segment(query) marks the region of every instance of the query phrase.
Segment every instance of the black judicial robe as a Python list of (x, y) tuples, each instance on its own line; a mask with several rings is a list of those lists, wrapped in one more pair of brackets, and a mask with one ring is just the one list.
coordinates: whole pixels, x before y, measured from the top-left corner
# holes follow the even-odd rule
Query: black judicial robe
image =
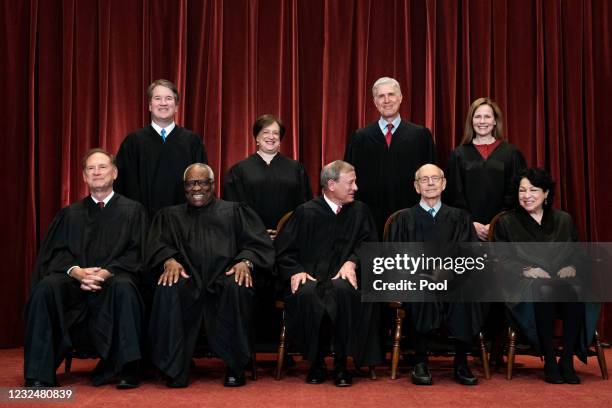
[(382, 237), (384, 225), (388, 217), (394, 212), (401, 209), (410, 207), (419, 202), (420, 197), (416, 193), (413, 187), (415, 171), (424, 164), (436, 162), (436, 153), (434, 143), (430, 132), (427, 128), (406, 121), (402, 121), (393, 135), (391, 145), (387, 147), (385, 136), (376, 122), (356, 131), (351, 137), (345, 151), (344, 160), (355, 166), (359, 189), (355, 198), (367, 204), (372, 212), (380, 237)]
[[(564, 211), (545, 208), (540, 225), (523, 208), (517, 208), (502, 215), (496, 224), (494, 230), (494, 241), (523, 243), (528, 242), (578, 242), (578, 236), (576, 228), (570, 215)], [(553, 246), (548, 250), (544, 248), (538, 248), (538, 254), (532, 254), (530, 259), (524, 259), (525, 252), (518, 252), (516, 257), (507, 260), (507, 269), (516, 269), (514, 291), (526, 291), (531, 290), (535, 279), (527, 278), (522, 275), (523, 266), (538, 266), (548, 272), (554, 280), (558, 270), (565, 266), (575, 265), (575, 259), (569, 259), (573, 255), (572, 251), (559, 250), (559, 247)], [(527, 302), (507, 303), (513, 321), (527, 338), (529, 342), (534, 348), (539, 349), (540, 342), (538, 338), (535, 316), (532, 303)], [(596, 303), (585, 303), (585, 318), (582, 332), (577, 343), (576, 355), (586, 364), (586, 352), (593, 339), (599, 314), (600, 304)], [(580, 268), (578, 268), (576, 277), (580, 278)]]
[(495, 215), (503, 210), (512, 208), (516, 200), (516, 193), (513, 188), (513, 181), (517, 174), (526, 167), (525, 159), (519, 150), (512, 144), (502, 141), (485, 160), (473, 144), (459, 146), (452, 152), (446, 172), (447, 187), (444, 193), (445, 202), (456, 207), (462, 208), (470, 212), (474, 221), (487, 225)]
[[(51, 383), (56, 369), (65, 355), (74, 345), (70, 330), (76, 326), (85, 325), (94, 348), (107, 363), (104, 369), (94, 381), (104, 382), (118, 372), (124, 364), (140, 358), (139, 342), (141, 327), (142, 304), (137, 287), (143, 268), (144, 247), (148, 225), (145, 208), (140, 204), (116, 193), (102, 211), (89, 196), (78, 202), (63, 208), (53, 220), (42, 243), (32, 277), (32, 292), (26, 308), (25, 367), (26, 378), (35, 378)], [(93, 293), (80, 290), (78, 281), (65, 273), (74, 265), (85, 267), (100, 266), (115, 275), (102, 285), (102, 290)], [(118, 293), (115, 288), (118, 282), (127, 286)], [(46, 300), (50, 295), (53, 300), (51, 308)], [(117, 302), (114, 296), (121, 296)]]
[(207, 164), (207, 156), (200, 136), (184, 128), (177, 126), (168, 134), (165, 143), (152, 126), (149, 125), (128, 135), (122, 143), (117, 154), (116, 161), (118, 169), (118, 177), (114, 185), (114, 190), (133, 200), (140, 202), (146, 207), (150, 220), (159, 209), (168, 206), (184, 203), (185, 199), (183, 184), (183, 174), (188, 165), (198, 162)]
[(287, 213), (294, 210), (300, 204), (312, 199), (312, 191), (307, 172), (302, 164), (279, 153), (274, 156), (269, 165), (265, 161), (257, 152), (234, 165), (228, 172), (223, 189), (223, 198), (229, 201), (244, 202), (260, 216), (267, 229), (276, 229), (279, 220)]
[[(453, 244), (464, 242), (477, 242), (478, 238), (469, 214), (463, 210), (442, 204), (437, 214), (434, 218), (418, 204), (410, 208), (402, 210), (397, 214), (393, 223), (389, 225), (388, 242), (415, 242), (436, 243), (440, 254), (448, 254), (452, 252)], [(451, 335), (465, 342), (470, 342), (473, 336), (480, 331), (483, 320), (483, 309), (480, 304), (462, 303), (450, 303), (442, 304), (434, 302), (428, 303), (410, 303), (408, 309), (416, 326), (416, 330), (424, 334), (440, 327), (444, 322)]]
[(211, 349), (237, 372), (242, 371), (250, 357), (250, 340), (249, 336), (252, 293), (252, 288), (238, 287), (233, 276), (227, 277), (224, 273), (243, 259), (249, 259), (255, 266), (254, 275), (260, 268), (270, 268), (274, 261), (274, 249), (261, 221), (255, 212), (244, 204), (214, 199), (204, 207), (193, 207), (187, 204), (167, 207), (158, 212), (151, 225), (147, 249), (147, 267), (157, 280), (163, 269), (164, 261), (174, 257), (184, 268), (190, 279), (181, 278), (173, 287), (157, 286), (154, 298), (149, 330), (152, 347), (152, 362), (173, 379), (184, 374), (188, 369), (203, 319)]
[[(294, 211), (275, 241), (279, 273), (289, 288), (291, 276), (300, 272), (307, 272), (317, 280), (315, 290), (318, 301), (313, 314), (292, 302), (296, 294), (287, 296), (287, 334), (306, 350), (305, 357), (313, 362), (318, 346), (319, 330), (324, 314), (328, 314), (334, 324), (341, 318), (340, 314), (351, 315), (350, 333), (344, 333), (344, 337), (349, 338), (349, 344), (344, 344), (347, 355), (352, 355), (357, 366), (379, 364), (382, 358), (378, 335), (378, 322), (379, 308), (377, 303), (357, 303), (358, 310), (354, 310), (353, 305), (338, 304), (332, 293), (333, 287), (331, 279), (335, 276), (345, 262), (350, 260), (356, 263), (359, 269), (358, 249), (362, 242), (377, 242), (376, 228), (370, 211), (364, 203), (357, 201), (344, 206), (338, 215), (334, 214), (322, 196), (302, 204)], [(357, 268), (357, 277), (359, 282), (360, 274)]]

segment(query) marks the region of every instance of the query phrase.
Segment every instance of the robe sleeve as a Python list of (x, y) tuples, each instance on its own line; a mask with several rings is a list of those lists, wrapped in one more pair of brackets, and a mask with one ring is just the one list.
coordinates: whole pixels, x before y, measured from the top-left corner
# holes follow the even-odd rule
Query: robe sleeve
[(229, 171), (225, 179), (223, 187), (222, 198), (227, 201), (239, 202), (243, 202), (246, 195), (244, 190), (241, 176), (237, 166), (233, 166)]
[(104, 267), (112, 273), (125, 273), (135, 275), (141, 275), (143, 271), (144, 253), (146, 242), (148, 226), (148, 221), (146, 211), (142, 205), (138, 205), (138, 209), (134, 211), (134, 213), (130, 220), (131, 226), (129, 233), (128, 241), (125, 250), (116, 258), (112, 260)]
[(195, 138), (195, 142), (193, 143), (192, 150), (192, 163), (199, 163), (208, 164), (208, 160), (206, 151), (202, 139), (200, 135), (194, 133)]
[[(148, 272), (154, 279), (161, 273), (163, 263), (170, 258), (174, 258), (186, 268), (187, 268), (186, 260), (181, 254), (176, 241), (172, 222), (167, 211), (162, 210), (157, 213), (152, 222), (149, 231), (146, 248), (145, 263)], [(193, 272), (190, 270), (186, 270), (188, 274)]]
[(234, 259), (235, 263), (243, 259), (248, 259), (258, 268), (266, 269), (273, 268), (275, 256), (273, 244), (266, 232), (264, 224), (254, 210), (244, 204), (240, 204), (237, 208), (237, 215), (239, 220), (236, 233), (238, 237), (238, 253)]
[(451, 154), (448, 165), (446, 170), (447, 186), (444, 196), (445, 198), (445, 202), (452, 206), (464, 209), (469, 209), (464, 195), (463, 176), (461, 165), (461, 158), (456, 149)]
[(506, 172), (505, 176), (506, 176), (505, 184), (506, 188), (504, 196), (504, 210), (512, 208), (515, 203), (517, 195), (515, 185), (515, 179), (520, 171), (526, 168), (526, 163), (524, 158), (521, 152), (516, 147), (512, 153), (510, 158), (509, 163), (510, 168)]
[[(360, 259), (357, 254), (360, 253), (360, 248), (364, 242), (378, 242), (378, 236), (376, 227), (375, 222), (371, 213), (368, 207), (364, 205), (363, 214), (363, 220), (361, 228), (359, 230), (359, 234), (356, 241), (352, 252), (349, 256), (347, 260), (356, 263), (358, 268), (361, 267), (360, 263)], [(360, 274), (357, 275), (360, 277)]]
[(35, 267), (32, 274), (31, 283), (32, 288), (41, 280), (46, 276), (52, 273), (66, 273), (69, 268), (77, 264), (76, 256), (71, 252), (68, 240), (68, 236), (69, 212), (67, 207), (61, 210), (53, 220), (41, 244)]
[(310, 201), (313, 197), (311, 186), (308, 174), (302, 163), (299, 163), (299, 177), (300, 183), (302, 190), (302, 196), (303, 202)]
[(142, 194), (140, 190), (139, 179), (139, 166), (140, 158), (139, 158), (137, 146), (134, 146), (135, 135), (131, 134), (125, 138), (120, 147), (116, 157), (116, 163), (118, 171), (118, 176), (114, 183), (114, 190), (118, 193), (138, 202), (142, 202)]
[(277, 264), (278, 272), (282, 280), (289, 281), (293, 275), (302, 272), (312, 273), (312, 271), (306, 271), (304, 266), (300, 262), (300, 243), (299, 239), (300, 233), (300, 225), (302, 221), (303, 211), (299, 206), (289, 218), (275, 240), (274, 243), (277, 255)]

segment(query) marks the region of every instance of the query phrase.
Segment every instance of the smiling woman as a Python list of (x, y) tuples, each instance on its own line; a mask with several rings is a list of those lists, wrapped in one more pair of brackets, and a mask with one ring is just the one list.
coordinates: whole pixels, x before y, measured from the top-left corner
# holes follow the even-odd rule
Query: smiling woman
[(501, 109), (492, 99), (486, 97), (475, 100), (471, 105), (466, 116), (464, 135), (460, 145), (452, 152), (446, 172), (448, 181), (445, 199), (446, 204), (465, 209), (471, 213), (480, 240), (486, 241), (491, 219), (500, 211), (510, 208), (514, 201), (512, 190), (512, 181), (515, 175), (526, 166), (523, 156), (515, 146), (503, 140), (504, 121)]

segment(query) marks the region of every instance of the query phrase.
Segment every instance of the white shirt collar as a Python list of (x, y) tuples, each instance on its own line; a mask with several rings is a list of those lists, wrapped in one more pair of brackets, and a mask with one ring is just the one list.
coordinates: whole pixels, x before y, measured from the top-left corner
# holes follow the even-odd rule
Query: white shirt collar
[(324, 194), (323, 193), (323, 197), (326, 202), (330, 207), (333, 213), (336, 214), (339, 206), (333, 202)]
[[(381, 116), (378, 122), (380, 128), (384, 135), (387, 133), (387, 126), (388, 122), (383, 118)], [(392, 134), (394, 134), (401, 122), (401, 118), (399, 114), (398, 114), (392, 122), (393, 126), (392, 130)]]
[(432, 215), (434, 218), (440, 210), (442, 203), (440, 199), (434, 206), (435, 207), (429, 207), (424, 201), (420, 201), (419, 205), (420, 203), (421, 208), (427, 212), (429, 212), (429, 210), (433, 208), (434, 211)]
[(151, 125), (160, 136), (161, 136), (161, 130), (164, 129), (166, 130), (166, 136), (170, 134), (175, 127), (176, 126), (175, 122), (173, 122), (169, 125), (164, 128), (163, 128), (154, 122), (152, 120)]
[[(114, 191), (110, 191), (112, 192), (103, 200), (101, 200), (102, 201), (103, 201), (105, 206), (107, 205), (110, 200), (111, 200), (114, 195)], [(100, 200), (98, 200), (92, 195), (91, 196), (92, 200), (97, 204)]]

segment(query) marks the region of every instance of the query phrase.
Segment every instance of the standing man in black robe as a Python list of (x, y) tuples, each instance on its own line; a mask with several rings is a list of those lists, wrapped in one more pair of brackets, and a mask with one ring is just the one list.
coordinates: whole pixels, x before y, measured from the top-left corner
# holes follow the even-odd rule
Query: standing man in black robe
[[(464, 242), (477, 242), (478, 238), (469, 214), (463, 210), (442, 204), (441, 195), (446, 186), (444, 172), (438, 167), (432, 164), (426, 164), (418, 169), (415, 174), (414, 187), (421, 198), (419, 203), (398, 213), (389, 227), (388, 240), (392, 242), (420, 242), (436, 244), (439, 254), (448, 254), (454, 244)], [(469, 350), (473, 335), (479, 332), (482, 321), (479, 305), (466, 303), (440, 303), (433, 301), (426, 303), (408, 303), (407, 308), (411, 329), (414, 334), (415, 364), (411, 379), (415, 385), (432, 385), (432, 378), (427, 365), (428, 333), (444, 323), (453, 339), (455, 352), (453, 377), (456, 381), (463, 385), (477, 385), (477, 379), (468, 368), (466, 355)], [(432, 273), (431, 279), (436, 280)]]
[(142, 260), (148, 222), (144, 206), (113, 192), (113, 182), (118, 174), (112, 155), (101, 149), (92, 149), (83, 160), (83, 178), (90, 190), (90, 196), (61, 210), (52, 223), (42, 244), (32, 279), (32, 292), (25, 309), (26, 327), (24, 350), (24, 374), (26, 387), (57, 386), (55, 372), (68, 352), (77, 346), (77, 339), (86, 337), (101, 358), (92, 376), (94, 386), (103, 384), (119, 373), (118, 389), (134, 388), (139, 385), (137, 362), (141, 357), (140, 344), (142, 312), (142, 302), (136, 285), (142, 270)]
[(184, 189), (187, 203), (162, 209), (152, 222), (147, 249), (147, 268), (153, 273), (158, 284), (154, 297), (148, 335), (152, 343), (152, 361), (167, 377), (167, 387), (187, 387), (191, 362), (202, 323), (205, 325), (207, 338), (212, 351), (227, 364), (224, 386), (241, 386), (246, 383), (244, 370), (251, 357), (250, 333), (252, 305), (254, 295), (252, 286), (254, 269), (270, 268), (274, 262), (274, 249), (263, 224), (255, 212), (244, 204), (224, 201), (214, 198), (214, 173), (206, 164), (197, 163), (189, 166), (184, 173)]
[(161, 208), (185, 202), (182, 181), (183, 172), (188, 165), (198, 162), (208, 163), (201, 136), (177, 125), (174, 121), (180, 99), (176, 85), (166, 79), (159, 79), (150, 84), (147, 90), (147, 97), (151, 114), (151, 124), (128, 135), (122, 143), (117, 154), (117, 162), (119, 176), (115, 183), (115, 190), (123, 195), (144, 205), (150, 218)]
[(303, 351), (304, 357), (312, 363), (305, 382), (312, 384), (322, 383), (326, 376), (325, 356), (331, 342), (334, 350), (334, 380), (336, 386), (350, 386), (353, 380), (347, 369), (347, 356), (352, 355), (356, 366), (379, 364), (382, 360), (376, 323), (378, 310), (377, 303), (362, 303), (358, 277), (359, 259), (356, 254), (362, 242), (377, 242), (376, 228), (371, 213), (366, 205), (354, 199), (357, 188), (354, 166), (339, 160), (326, 165), (321, 172), (320, 181), (323, 188), (323, 195), (298, 206), (275, 241), (277, 252), (277, 267), (290, 292), (286, 299), (286, 320), (288, 336), (297, 342)]
[(360, 180), (360, 188), (356, 198), (367, 204), (372, 212), (381, 238), (385, 222), (392, 213), (403, 208), (411, 207), (420, 200), (413, 190), (404, 187), (411, 184), (413, 175), (420, 166), (427, 163), (435, 163), (436, 159), (435, 146), (430, 132), (427, 128), (402, 120), (399, 111), (402, 100), (402, 95), (399, 82), (392, 78), (382, 77), (375, 82), (372, 89), (374, 103), (381, 115), (378, 121), (358, 130), (351, 136), (345, 152), (344, 160), (354, 165)]

